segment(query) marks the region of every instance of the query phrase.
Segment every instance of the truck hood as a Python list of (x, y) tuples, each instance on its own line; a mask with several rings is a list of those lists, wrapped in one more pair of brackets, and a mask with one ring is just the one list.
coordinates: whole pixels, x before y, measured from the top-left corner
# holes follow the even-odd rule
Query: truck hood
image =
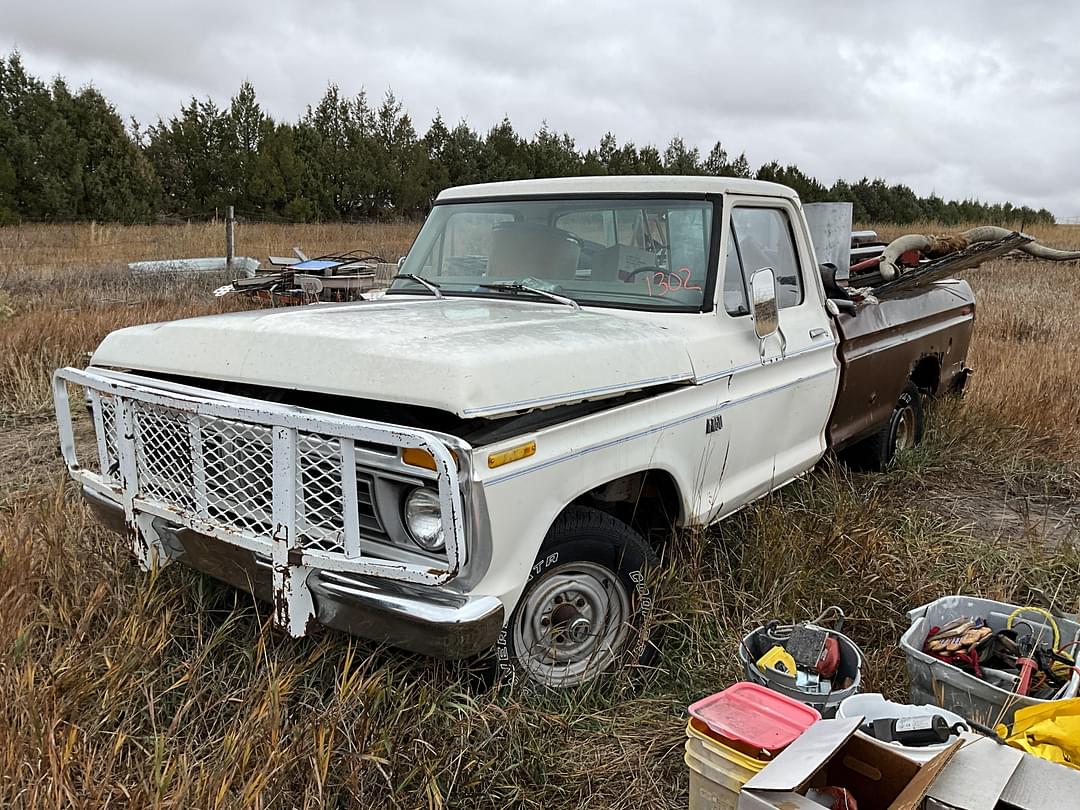
[(419, 300), (402, 295), (402, 299), (250, 311), (130, 327), (108, 334), (92, 357), (92, 365), (155, 372), (427, 406), (467, 417), (493, 417), (540, 407), (549, 407), (692, 379), (693, 369), (684, 338), (660, 325), (604, 311), (576, 310), (564, 305), (516, 301), (455, 298)]

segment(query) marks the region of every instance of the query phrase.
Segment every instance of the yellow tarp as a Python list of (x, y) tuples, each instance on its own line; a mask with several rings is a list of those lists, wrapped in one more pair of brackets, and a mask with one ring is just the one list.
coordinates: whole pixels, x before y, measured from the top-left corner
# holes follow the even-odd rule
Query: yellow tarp
[(1066, 700), (1051, 701), (1045, 704), (1023, 708), (1016, 711), (1011, 734), (1006, 725), (999, 725), (996, 730), (1010, 745), (1047, 760), (1080, 770), (1080, 697)]

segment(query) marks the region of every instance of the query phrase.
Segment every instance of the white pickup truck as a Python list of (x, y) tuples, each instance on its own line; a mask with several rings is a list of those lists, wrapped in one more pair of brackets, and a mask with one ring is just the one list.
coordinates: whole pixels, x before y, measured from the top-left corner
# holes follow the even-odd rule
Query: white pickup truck
[[(974, 307), (967, 284), (947, 281), (885, 310), (885, 304), (839, 310), (827, 295), (800, 201), (786, 186), (739, 179), (690, 177), (613, 177), (511, 182), (450, 189), (441, 194), (386, 295), (381, 300), (242, 312), (126, 328), (106, 336), (86, 369), (60, 369), (53, 380), (62, 449), (69, 468), (99, 518), (125, 536), (144, 569), (177, 559), (272, 602), (275, 624), (297, 637), (317, 623), (428, 655), (462, 659), (494, 650), (506, 671), (555, 688), (581, 684), (624, 661), (649, 660), (650, 566), (673, 527), (713, 523), (812, 469), (829, 447), (853, 446), (878, 465), (921, 435), (921, 397), (961, 384)], [(97, 441), (78, 459), (71, 406), (86, 400)], [(913, 306), (919, 313), (918, 342), (902, 337)], [(872, 336), (886, 333), (888, 354), (877, 354)]]

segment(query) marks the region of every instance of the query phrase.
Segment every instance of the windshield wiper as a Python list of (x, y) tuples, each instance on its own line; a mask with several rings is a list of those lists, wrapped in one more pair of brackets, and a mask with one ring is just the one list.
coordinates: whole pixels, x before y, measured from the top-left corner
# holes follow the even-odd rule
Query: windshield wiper
[(477, 284), (479, 288), (512, 293), (530, 293), (563, 304), (571, 306), (574, 310), (581, 310), (580, 304), (574, 299), (545, 290), (517, 283), (506, 282), (502, 283), (487, 283)]
[(436, 299), (441, 299), (443, 296), (439, 285), (419, 275), (411, 273), (399, 273), (394, 276), (392, 280), (403, 279), (410, 280), (424, 287), (433, 294)]

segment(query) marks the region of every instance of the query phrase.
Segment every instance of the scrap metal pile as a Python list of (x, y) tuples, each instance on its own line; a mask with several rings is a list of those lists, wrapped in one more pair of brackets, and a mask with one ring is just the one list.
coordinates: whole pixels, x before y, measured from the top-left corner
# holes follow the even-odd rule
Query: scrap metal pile
[(268, 256), (268, 268), (260, 268), (250, 275), (243, 276), (215, 290), (215, 295), (242, 294), (268, 299), (275, 306), (312, 303), (331, 301), (336, 302), (359, 300), (376, 287), (385, 285), (398, 267), (386, 262), (383, 258), (360, 249), (308, 258), (299, 248), (294, 248), (295, 257)]

